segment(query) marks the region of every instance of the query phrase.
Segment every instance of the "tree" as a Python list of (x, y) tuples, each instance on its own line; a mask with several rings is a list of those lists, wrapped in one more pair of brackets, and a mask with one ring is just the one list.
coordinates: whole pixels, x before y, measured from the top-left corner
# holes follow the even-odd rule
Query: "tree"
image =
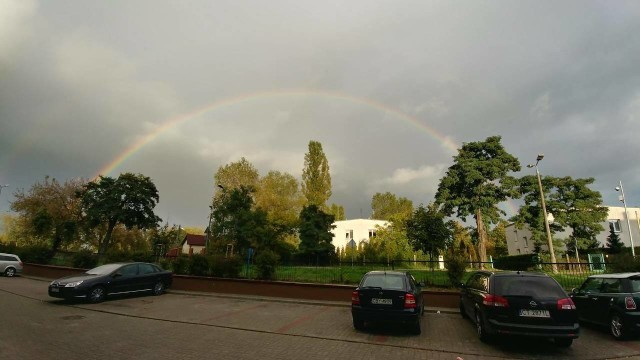
[(293, 175), (276, 171), (270, 171), (267, 175), (260, 179), (257, 190), (255, 193), (255, 206), (264, 210), (270, 223), (283, 235), (293, 233), (297, 227), (298, 219), (304, 200), (299, 188), (298, 182)]
[(500, 141), (501, 136), (492, 136), (481, 142), (465, 143), (454, 158), (454, 163), (440, 181), (436, 195), (436, 203), (441, 204), (445, 214), (450, 215), (455, 213), (457, 217), (464, 220), (468, 216), (472, 215), (475, 219), (478, 236), (478, 251), (481, 262), (486, 262), (486, 247), (487, 238), (485, 222), (496, 223), (505, 212), (496, 206), (514, 195), (515, 179), (507, 174), (520, 170), (520, 164), (517, 158), (506, 152)]
[(452, 240), (450, 248), (451, 255), (463, 254), (466, 260), (469, 261), (474, 260), (478, 258), (476, 250), (469, 230), (457, 221), (449, 221), (448, 224), (449, 228), (452, 229)]
[(614, 227), (612, 223), (610, 223), (609, 226), (610, 230), (609, 235), (607, 238), (607, 242), (606, 246), (609, 248), (611, 253), (613, 254), (617, 254), (621, 252), (624, 247), (624, 245), (621, 240), (618, 234), (614, 229)]
[(316, 205), (309, 205), (302, 208), (300, 215), (300, 229), (299, 227), (300, 239), (299, 252), (304, 256), (310, 259), (314, 257), (316, 261), (325, 261), (331, 258), (335, 253), (335, 248), (332, 243), (333, 235), (330, 231), (335, 227), (331, 224), (335, 221), (333, 216), (324, 212)]
[(326, 209), (326, 203), (332, 194), (331, 189), (331, 178), (327, 159), (323, 151), (321, 143), (316, 141), (310, 141), (308, 147), (308, 151), (305, 155), (305, 160), (302, 178), (302, 192), (307, 201), (307, 206), (314, 205), (322, 209)]
[(417, 208), (406, 222), (406, 232), (409, 243), (416, 251), (421, 251), (425, 254), (429, 253), (431, 259), (442, 250), (444, 250), (451, 237), (451, 232), (444, 220), (445, 216), (433, 202), (425, 208), (422, 204)]
[(242, 157), (239, 161), (228, 164), (224, 166), (220, 166), (214, 176), (214, 188), (221, 185), (228, 191), (244, 186), (248, 188), (257, 188), (259, 180), (259, 174), (257, 170), (246, 158)]
[(488, 232), (489, 243), (493, 245), (491, 251), (488, 246), (487, 252), (496, 258), (497, 257), (508, 256), (508, 251), (506, 237), (506, 228), (507, 222), (501, 219), (493, 229)]
[[(370, 239), (368, 244), (364, 247), (367, 249), (370, 247), (376, 251), (377, 259), (373, 256), (370, 255), (366, 257), (371, 260), (386, 261), (388, 265), (390, 260), (405, 260), (411, 258), (412, 252), (412, 247), (407, 236), (407, 233), (393, 223), (389, 223), (387, 227), (376, 226), (376, 236)], [(365, 251), (366, 253), (370, 253), (372, 251)]]
[(15, 199), (11, 205), (12, 210), (17, 212), (22, 221), (18, 222), (27, 225), (21, 228), (26, 231), (26, 236), (34, 236), (50, 242), (52, 256), (64, 243), (68, 243), (76, 239), (81, 220), (81, 210), (80, 203), (75, 195), (82, 187), (85, 182), (79, 179), (69, 180), (63, 184), (46, 176), (44, 182), (36, 182), (27, 193), (21, 189), (15, 192)]
[(399, 197), (389, 192), (383, 193), (377, 193), (373, 195), (371, 203), (372, 211), (372, 219), (385, 220), (389, 221), (394, 219), (403, 221), (410, 217), (413, 211), (413, 205), (412, 201), (404, 197)]
[(102, 259), (110, 245), (112, 235), (116, 225), (123, 224), (128, 230), (133, 228), (144, 229), (155, 228), (161, 220), (153, 211), (159, 200), (157, 188), (150, 178), (141, 174), (123, 173), (116, 179), (109, 177), (101, 176), (97, 179), (84, 185), (81, 191), (76, 194), (81, 201), (85, 216), (90, 227), (94, 228), (103, 225), (107, 227), (103, 238), (99, 240), (98, 253)]
[(328, 210), (328, 213), (334, 216), (335, 221), (339, 221), (346, 220), (345, 212), (343, 206), (334, 203), (333, 202)]

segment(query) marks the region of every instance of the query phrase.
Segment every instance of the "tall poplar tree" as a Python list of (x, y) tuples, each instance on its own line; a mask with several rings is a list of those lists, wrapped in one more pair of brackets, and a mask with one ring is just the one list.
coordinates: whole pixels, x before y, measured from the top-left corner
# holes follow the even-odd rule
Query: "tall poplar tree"
[(456, 214), (458, 218), (463, 219), (471, 215), (475, 218), (478, 235), (478, 250), (480, 261), (486, 262), (486, 251), (487, 235), (485, 221), (489, 223), (496, 223), (501, 215), (507, 214), (496, 206), (514, 195), (515, 179), (507, 173), (514, 172), (521, 170), (519, 160), (507, 152), (502, 145), (500, 136), (490, 136), (485, 141), (465, 143), (454, 158), (454, 162), (440, 182), (436, 196), (436, 203), (442, 205), (444, 212), (448, 215)]
[(317, 206), (321, 209), (326, 209), (326, 203), (332, 194), (331, 189), (331, 178), (329, 170), (329, 165), (326, 157), (323, 151), (321, 143), (313, 140), (309, 142), (308, 151), (305, 155), (305, 160), (302, 178), (302, 192), (307, 201), (307, 206), (313, 205)]

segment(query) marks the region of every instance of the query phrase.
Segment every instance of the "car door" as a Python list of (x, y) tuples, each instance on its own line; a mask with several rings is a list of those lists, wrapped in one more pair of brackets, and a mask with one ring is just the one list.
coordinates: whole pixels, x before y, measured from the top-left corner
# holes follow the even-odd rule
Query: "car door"
[(137, 290), (152, 290), (156, 281), (160, 279), (159, 274), (156, 269), (153, 265), (149, 264), (141, 263), (143, 264), (139, 264), (138, 269), (139, 273), (137, 278), (136, 285)]
[(621, 296), (622, 291), (622, 286), (621, 279), (617, 278), (605, 278), (602, 282), (600, 294), (596, 295), (598, 300), (594, 300), (595, 304), (593, 309), (595, 322), (604, 324), (608, 323), (610, 311), (611, 307), (615, 305), (617, 298)]
[(593, 312), (597, 309), (596, 303), (599, 299), (600, 290), (602, 283), (602, 278), (591, 277), (586, 279), (580, 288), (575, 292), (571, 296), (578, 312), (579, 319), (591, 322), (597, 322), (598, 315)]
[(136, 285), (138, 273), (138, 264), (129, 264), (123, 266), (117, 270), (112, 274), (112, 278), (109, 290), (109, 293), (113, 294), (118, 293), (125, 293), (135, 291), (137, 290)]

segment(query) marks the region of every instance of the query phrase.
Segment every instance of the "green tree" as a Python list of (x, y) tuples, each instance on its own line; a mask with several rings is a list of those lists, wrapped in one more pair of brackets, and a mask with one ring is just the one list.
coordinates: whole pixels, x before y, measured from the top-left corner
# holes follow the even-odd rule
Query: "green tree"
[(613, 254), (617, 254), (621, 252), (624, 247), (624, 245), (621, 240), (617, 232), (615, 232), (612, 222), (609, 225), (610, 232), (609, 230), (609, 235), (607, 238), (607, 245), (606, 243), (607, 248), (609, 248), (611, 253)]
[(506, 237), (506, 228), (507, 222), (503, 220), (500, 220), (493, 229), (488, 232), (489, 243), (493, 245), (487, 248), (487, 252), (495, 258), (498, 257), (508, 256), (508, 251)]
[(324, 212), (316, 205), (309, 205), (302, 208), (300, 215), (300, 229), (299, 227), (300, 239), (299, 252), (305, 257), (310, 260), (323, 261), (329, 260), (335, 253), (335, 249), (332, 243), (333, 235), (330, 231), (335, 227), (331, 224), (335, 221), (333, 216)]
[(268, 221), (283, 234), (292, 234), (297, 227), (298, 217), (303, 205), (304, 199), (300, 191), (298, 182), (293, 175), (276, 171), (271, 171), (267, 175), (260, 179), (257, 190), (255, 193), (255, 206), (266, 211)]
[(393, 223), (389, 223), (387, 227), (376, 226), (376, 236), (370, 239), (367, 247), (373, 247), (378, 255), (377, 259), (371, 258), (371, 260), (386, 261), (388, 265), (391, 260), (405, 260), (410, 259), (413, 252), (406, 232)]
[(258, 188), (259, 174), (257, 170), (246, 158), (242, 157), (239, 161), (228, 164), (224, 166), (220, 166), (214, 176), (214, 187), (220, 185), (228, 191), (244, 186), (248, 188)]
[(417, 251), (421, 251), (425, 254), (429, 254), (431, 259), (441, 251), (445, 249), (450, 240), (451, 232), (444, 220), (445, 214), (439, 210), (437, 205), (431, 203), (425, 208), (422, 204), (417, 208), (406, 222), (406, 235), (411, 246)]
[(310, 141), (308, 147), (308, 151), (305, 155), (304, 169), (302, 175), (302, 192), (307, 201), (307, 206), (314, 205), (322, 209), (326, 209), (326, 203), (332, 194), (331, 189), (331, 179), (328, 161), (323, 151), (321, 143), (316, 141)]
[(486, 262), (486, 248), (487, 236), (485, 222), (496, 223), (505, 212), (499, 209), (497, 205), (513, 195), (516, 182), (508, 173), (520, 170), (520, 164), (517, 158), (506, 152), (502, 145), (500, 136), (492, 136), (481, 142), (465, 143), (454, 158), (454, 163), (440, 181), (436, 195), (436, 204), (442, 204), (443, 210), (448, 216), (455, 213), (457, 217), (464, 220), (468, 216), (472, 215), (475, 219), (478, 236), (478, 250), (480, 261)]
[(346, 220), (345, 212), (343, 206), (334, 203), (333, 202), (328, 210), (328, 213), (334, 216), (335, 221), (339, 221)]
[(410, 217), (414, 209), (412, 201), (404, 197), (397, 197), (396, 195), (389, 192), (377, 193), (373, 195), (371, 203), (372, 211), (372, 219), (385, 220), (389, 221), (393, 219), (403, 221)]
[(98, 251), (99, 257), (103, 258), (110, 245), (111, 238), (116, 225), (121, 224), (128, 229), (135, 227), (142, 229), (155, 228), (161, 220), (153, 211), (159, 200), (157, 188), (150, 178), (141, 174), (123, 173), (116, 179), (110, 177), (100, 176), (97, 180), (87, 183), (77, 195), (81, 201), (85, 215), (90, 227), (106, 226), (106, 232), (99, 243)]
[(452, 229), (452, 237), (451, 246), (449, 247), (449, 251), (451, 255), (462, 254), (467, 261), (477, 260), (478, 258), (477, 252), (473, 242), (472, 236), (469, 229), (465, 227), (457, 221), (449, 221), (448, 224), (449, 228)]
[(81, 221), (81, 208), (80, 203), (76, 196), (76, 192), (80, 190), (85, 183), (81, 180), (68, 180), (63, 184), (46, 176), (44, 182), (36, 182), (27, 193), (21, 189), (15, 192), (15, 199), (11, 204), (12, 210), (16, 212), (26, 226), (20, 228), (26, 232), (25, 236), (34, 236), (50, 242), (51, 256), (64, 244), (68, 244), (76, 239)]

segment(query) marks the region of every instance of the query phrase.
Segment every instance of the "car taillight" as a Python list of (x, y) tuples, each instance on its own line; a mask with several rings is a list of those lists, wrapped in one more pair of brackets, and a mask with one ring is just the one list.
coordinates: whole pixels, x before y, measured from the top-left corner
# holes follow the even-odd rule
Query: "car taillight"
[(571, 298), (563, 298), (565, 299), (561, 299), (557, 300), (557, 309), (560, 310), (573, 310), (577, 308)]
[(417, 306), (415, 296), (412, 294), (407, 293), (405, 296), (404, 308), (416, 308)]
[(487, 306), (502, 307), (509, 307), (509, 305), (508, 301), (505, 297), (493, 295), (490, 294), (485, 296), (483, 300), (483, 304)]
[(360, 305), (360, 302), (359, 293), (356, 289), (356, 291), (353, 291), (352, 296), (352, 300), (351, 298), (352, 304), (353, 305)]
[(627, 310), (634, 310), (636, 309), (636, 305), (634, 300), (633, 297), (625, 297), (625, 305)]

